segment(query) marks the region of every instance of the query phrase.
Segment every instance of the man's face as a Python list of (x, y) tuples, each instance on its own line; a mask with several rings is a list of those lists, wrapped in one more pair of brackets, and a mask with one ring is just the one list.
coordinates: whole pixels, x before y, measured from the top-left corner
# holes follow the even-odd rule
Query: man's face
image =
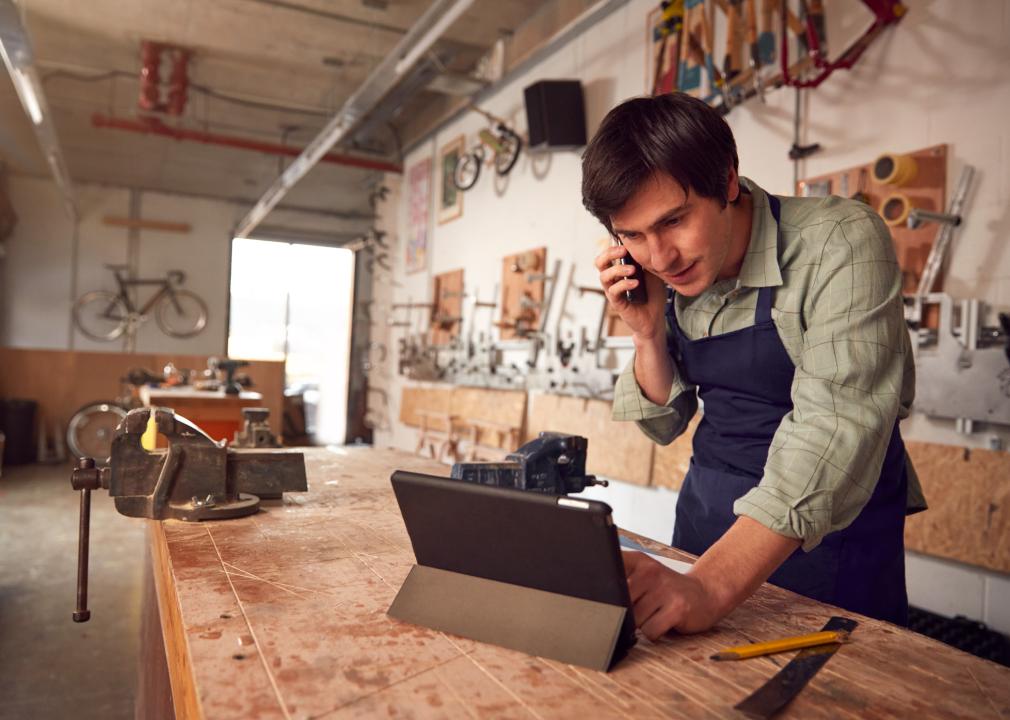
[[(731, 247), (732, 205), (722, 206), (718, 200), (700, 197), (691, 192), (687, 192), (667, 173), (657, 173), (647, 180), (617, 213), (611, 216), (611, 224), (614, 232), (637, 262), (648, 271), (656, 275), (679, 294), (686, 296), (697, 296), (713, 284), (723, 271)], [(738, 191), (736, 173), (732, 172), (728, 196), (735, 197)]]

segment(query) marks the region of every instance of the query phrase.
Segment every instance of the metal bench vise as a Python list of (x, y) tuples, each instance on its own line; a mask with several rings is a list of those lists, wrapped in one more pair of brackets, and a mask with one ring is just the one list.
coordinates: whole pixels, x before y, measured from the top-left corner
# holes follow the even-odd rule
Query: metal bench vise
[[(307, 491), (304, 455), (298, 452), (227, 448), (224, 441), (216, 442), (195, 425), (166, 408), (142, 408), (130, 411), (116, 429), (108, 462), (100, 468), (93, 458), (80, 458), (72, 474), (71, 487), (81, 492), (78, 580), (78, 604), (73, 620), (84, 623), (90, 616), (87, 606), (87, 586), (90, 514), (90, 494), (91, 490), (106, 489), (114, 499), (117, 511), (126, 516), (162, 520), (171, 519), (187, 521), (220, 520), (247, 516), (258, 512), (262, 498), (280, 498), (283, 492)], [(141, 439), (147, 429), (152, 411), (156, 430), (168, 440), (168, 449), (149, 451), (142, 446)]]
[(586, 462), (588, 441), (584, 437), (553, 432), (541, 432), (539, 436), (505, 457), (505, 462), (479, 462), (457, 463), (452, 466), (451, 478), (476, 483), (543, 493), (561, 495), (581, 492), (587, 487), (595, 485), (607, 486), (608, 482), (586, 474)]

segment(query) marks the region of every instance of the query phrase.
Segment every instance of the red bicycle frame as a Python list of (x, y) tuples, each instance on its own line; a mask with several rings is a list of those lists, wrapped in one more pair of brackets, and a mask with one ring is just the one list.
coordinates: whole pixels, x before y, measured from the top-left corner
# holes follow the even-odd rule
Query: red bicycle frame
[(821, 49), (820, 40), (809, 15), (806, 19), (806, 38), (808, 46), (808, 54), (820, 72), (812, 79), (802, 79), (792, 76), (789, 69), (789, 43), (786, 0), (781, 1), (781, 46), (780, 59), (783, 84), (789, 86), (800, 88), (813, 88), (818, 86), (837, 69), (851, 69), (875, 38), (887, 27), (899, 21), (908, 10), (899, 0), (861, 0), (873, 13), (875, 19), (869, 28), (846, 49), (838, 59), (831, 63), (826, 60)]

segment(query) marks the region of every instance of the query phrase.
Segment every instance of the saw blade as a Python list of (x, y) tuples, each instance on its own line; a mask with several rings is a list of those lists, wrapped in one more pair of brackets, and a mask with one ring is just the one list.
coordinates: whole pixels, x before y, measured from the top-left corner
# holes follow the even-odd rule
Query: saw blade
[[(827, 662), (841, 645), (833, 644), (804, 649), (761, 687), (733, 708), (752, 718), (770, 718), (789, 703)], [(851, 631), (858, 625), (857, 621), (836, 616), (832, 618), (823, 626), (822, 631)]]

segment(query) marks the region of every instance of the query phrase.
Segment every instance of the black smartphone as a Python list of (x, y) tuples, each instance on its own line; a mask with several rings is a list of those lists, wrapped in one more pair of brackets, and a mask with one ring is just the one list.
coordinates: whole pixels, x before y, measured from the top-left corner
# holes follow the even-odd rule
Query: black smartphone
[[(622, 265), (629, 265), (635, 268), (635, 272), (628, 278), (636, 278), (639, 282), (637, 286), (630, 290), (625, 291), (625, 296), (627, 301), (632, 304), (647, 304), (647, 292), (644, 272), (640, 264), (636, 262), (628, 251), (624, 256), (618, 259), (618, 263)], [(623, 245), (619, 239), (615, 238), (616, 245)]]

